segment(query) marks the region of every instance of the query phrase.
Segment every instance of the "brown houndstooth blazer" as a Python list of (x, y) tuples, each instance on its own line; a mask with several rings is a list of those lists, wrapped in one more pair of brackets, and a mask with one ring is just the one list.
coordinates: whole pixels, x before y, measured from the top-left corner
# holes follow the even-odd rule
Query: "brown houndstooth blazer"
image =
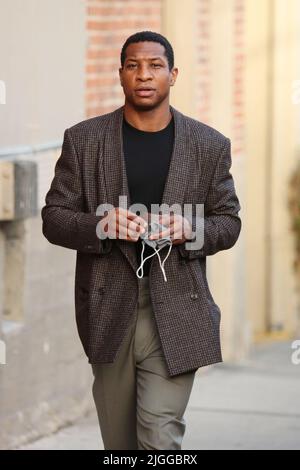
[[(110, 113), (83, 121), (65, 130), (62, 152), (55, 166), (55, 174), (42, 209), (43, 233), (49, 242), (77, 251), (75, 279), (75, 307), (78, 332), (89, 363), (105, 363), (114, 361), (136, 308), (138, 297), (138, 280), (136, 273), (139, 264), (133, 242), (113, 239), (100, 240), (96, 234), (96, 225), (102, 216), (96, 215), (97, 206), (105, 202), (117, 207), (119, 203), (119, 195), (126, 195), (130, 206), (129, 192), (123, 153), (122, 130), (123, 106)], [(231, 164), (230, 140), (214, 129), (183, 114), (170, 105), (175, 124), (175, 138), (173, 152), (162, 202), (169, 204), (204, 203), (204, 244), (200, 250), (188, 250), (185, 244), (174, 245), (165, 265), (167, 283), (163, 278), (157, 256), (153, 257), (149, 276), (151, 300), (163, 351), (170, 377), (211, 364), (223, 361), (220, 343), (220, 309), (213, 299), (206, 278), (206, 256), (231, 248), (237, 240), (241, 229), (241, 220), (238, 214), (240, 207), (230, 170)], [(160, 251), (163, 260), (167, 246)], [(196, 214), (192, 224), (195, 231)]]

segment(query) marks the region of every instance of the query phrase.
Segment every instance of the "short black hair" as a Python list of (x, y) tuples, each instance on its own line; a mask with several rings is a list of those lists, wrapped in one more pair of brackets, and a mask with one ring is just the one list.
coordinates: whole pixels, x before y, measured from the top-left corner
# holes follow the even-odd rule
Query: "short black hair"
[(127, 38), (127, 39), (122, 47), (121, 54), (121, 66), (123, 67), (125, 62), (126, 56), (126, 49), (129, 45), (133, 43), (149, 41), (150, 42), (155, 42), (159, 43), (164, 46), (165, 50), (165, 54), (167, 58), (169, 66), (170, 71), (174, 66), (174, 52), (172, 47), (168, 40), (165, 37), (158, 33), (150, 31), (142, 31), (134, 34)]

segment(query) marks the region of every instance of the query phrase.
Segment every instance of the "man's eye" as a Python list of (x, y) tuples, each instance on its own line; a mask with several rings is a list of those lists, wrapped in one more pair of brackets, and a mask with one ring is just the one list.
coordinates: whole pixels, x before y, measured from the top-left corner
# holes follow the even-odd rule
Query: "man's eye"
[(128, 63), (127, 68), (131, 68), (135, 66), (137, 64), (129, 64)]
[(157, 67), (161, 67), (161, 64), (151, 64), (156, 68)]

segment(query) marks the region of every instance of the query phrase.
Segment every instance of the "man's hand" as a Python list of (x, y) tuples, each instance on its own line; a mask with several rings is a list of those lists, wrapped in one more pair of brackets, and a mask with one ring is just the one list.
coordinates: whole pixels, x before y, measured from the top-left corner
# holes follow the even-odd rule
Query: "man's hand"
[(174, 214), (171, 210), (169, 214), (165, 214), (159, 215), (159, 223), (160, 223), (167, 227), (167, 230), (158, 232), (149, 237), (150, 241), (151, 240), (157, 239), (165, 237), (170, 237), (173, 245), (183, 244), (186, 240), (190, 240), (193, 236), (191, 223), (185, 218), (178, 214)]
[(128, 241), (135, 242), (138, 240), (140, 233), (144, 233), (147, 227), (147, 223), (143, 217), (141, 217), (130, 211), (122, 208), (120, 206), (109, 211), (105, 217), (99, 222), (100, 226), (102, 232), (107, 234), (108, 238), (119, 239), (123, 239)]

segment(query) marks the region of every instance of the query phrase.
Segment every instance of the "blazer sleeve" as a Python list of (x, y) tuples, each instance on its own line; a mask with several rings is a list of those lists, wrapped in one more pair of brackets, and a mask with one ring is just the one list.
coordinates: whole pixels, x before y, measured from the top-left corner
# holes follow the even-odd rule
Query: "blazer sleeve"
[(96, 213), (88, 213), (84, 212), (84, 204), (81, 171), (77, 154), (71, 136), (70, 129), (65, 129), (61, 155), (58, 159), (55, 166), (54, 176), (50, 188), (45, 197), (45, 206), (41, 209), (42, 225), (42, 231), (47, 240), (51, 243), (67, 248), (87, 253), (106, 254), (111, 250), (112, 240), (108, 238), (103, 240), (98, 237), (96, 231), (97, 224), (103, 216), (96, 215)]
[(231, 155), (231, 141), (227, 137), (225, 143), (220, 153), (204, 205), (203, 215), (200, 217), (193, 214), (192, 219), (192, 228), (195, 235), (193, 239), (194, 241), (198, 236), (200, 240), (204, 238), (202, 247), (198, 249), (187, 249), (187, 242), (178, 245), (179, 251), (184, 258), (192, 259), (212, 255), (219, 251), (231, 248), (236, 242), (239, 236), (241, 229), (241, 220), (238, 214), (241, 208), (235, 189), (233, 178), (230, 172), (232, 162)]

